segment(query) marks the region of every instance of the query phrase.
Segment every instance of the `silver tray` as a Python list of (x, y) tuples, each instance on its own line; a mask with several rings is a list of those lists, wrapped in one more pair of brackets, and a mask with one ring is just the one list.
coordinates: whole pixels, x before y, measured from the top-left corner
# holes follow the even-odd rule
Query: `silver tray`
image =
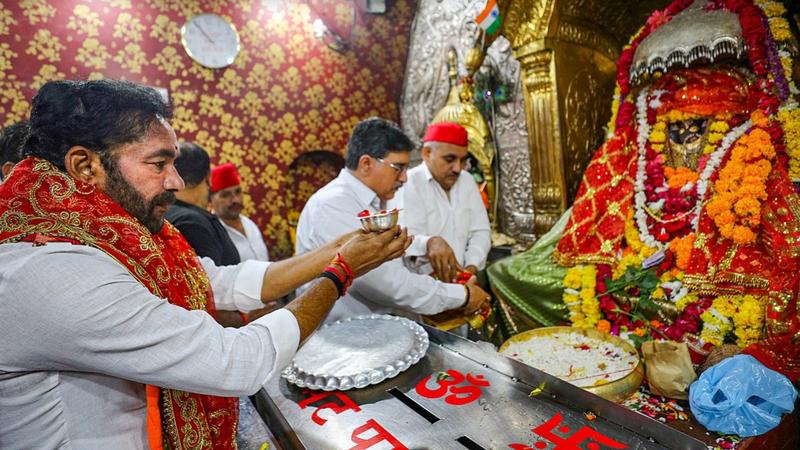
[(289, 382), (301, 387), (327, 391), (360, 388), (394, 377), (420, 360), (425, 354), (429, 345), (427, 332), (417, 323), (402, 317), (372, 314), (347, 318), (324, 326), (310, 337), (296, 355), (291, 365), (282, 372), (282, 376)]

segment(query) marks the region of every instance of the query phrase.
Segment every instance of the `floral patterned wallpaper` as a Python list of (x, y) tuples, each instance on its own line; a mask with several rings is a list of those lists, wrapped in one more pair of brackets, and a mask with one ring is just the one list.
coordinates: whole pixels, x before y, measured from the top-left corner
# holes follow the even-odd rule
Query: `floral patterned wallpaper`
[[(287, 193), (297, 181), (289, 174), (289, 166), (298, 156), (310, 151), (327, 150), (343, 156), (350, 130), (359, 120), (376, 115), (398, 121), (397, 103), (401, 93), (410, 28), (417, 3), (413, 0), (389, 0), (386, 15), (372, 15), (356, 9), (352, 0), (212, 0), (198, 1), (152, 0), (3, 0), (0, 4), (0, 125), (8, 125), (28, 115), (30, 100), (44, 82), (55, 79), (121, 78), (166, 89), (175, 109), (173, 125), (180, 139), (196, 141), (210, 152), (213, 163), (233, 162), (239, 166), (246, 190), (245, 211), (262, 228), (272, 255), (282, 258), (291, 254), (287, 213), (303, 204), (290, 204), (294, 198), (303, 201), (306, 196)], [(205, 12), (220, 14), (236, 26), (243, 48), (233, 65), (223, 69), (207, 69), (192, 61), (182, 48), (179, 28), (193, 15)], [(312, 22), (320, 17), (350, 45), (344, 53), (335, 52), (314, 36)]]

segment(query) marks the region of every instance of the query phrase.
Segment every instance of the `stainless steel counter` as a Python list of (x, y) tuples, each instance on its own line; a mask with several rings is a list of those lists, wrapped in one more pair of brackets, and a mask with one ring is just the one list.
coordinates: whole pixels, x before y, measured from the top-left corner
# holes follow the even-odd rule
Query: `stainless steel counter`
[(284, 449), (396, 449), (470, 449), (512, 449), (516, 450), (543, 449), (563, 450), (619, 448), (634, 449), (706, 449), (705, 444), (672, 428), (589, 393), (542, 372), (500, 355), (480, 344), (425, 326), (431, 344), (426, 356), (418, 363), (396, 377), (362, 389), (329, 392), (305, 390), (289, 384), (283, 379), (274, 381), (255, 396), (256, 407)]

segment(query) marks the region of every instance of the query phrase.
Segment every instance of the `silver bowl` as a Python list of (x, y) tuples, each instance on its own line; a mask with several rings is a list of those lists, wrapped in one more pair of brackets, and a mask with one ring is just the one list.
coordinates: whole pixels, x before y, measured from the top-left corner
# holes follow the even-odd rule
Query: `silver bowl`
[(372, 214), (364, 217), (360, 217), (361, 225), (364, 230), (368, 232), (379, 232), (387, 230), (397, 225), (399, 214), (399, 209), (394, 209), (389, 211)]

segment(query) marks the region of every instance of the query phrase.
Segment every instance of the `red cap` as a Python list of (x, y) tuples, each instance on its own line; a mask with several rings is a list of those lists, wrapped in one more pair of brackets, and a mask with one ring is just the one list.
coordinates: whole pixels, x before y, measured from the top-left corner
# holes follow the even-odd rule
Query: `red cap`
[(213, 168), (211, 172), (211, 185), (210, 190), (212, 193), (234, 186), (240, 185), (241, 181), (235, 165), (231, 163), (226, 163)]
[(450, 122), (441, 122), (430, 125), (427, 129), (422, 139), (422, 142), (439, 142), (451, 144), (464, 147), (468, 145), (468, 137), (466, 129), (460, 125)]

